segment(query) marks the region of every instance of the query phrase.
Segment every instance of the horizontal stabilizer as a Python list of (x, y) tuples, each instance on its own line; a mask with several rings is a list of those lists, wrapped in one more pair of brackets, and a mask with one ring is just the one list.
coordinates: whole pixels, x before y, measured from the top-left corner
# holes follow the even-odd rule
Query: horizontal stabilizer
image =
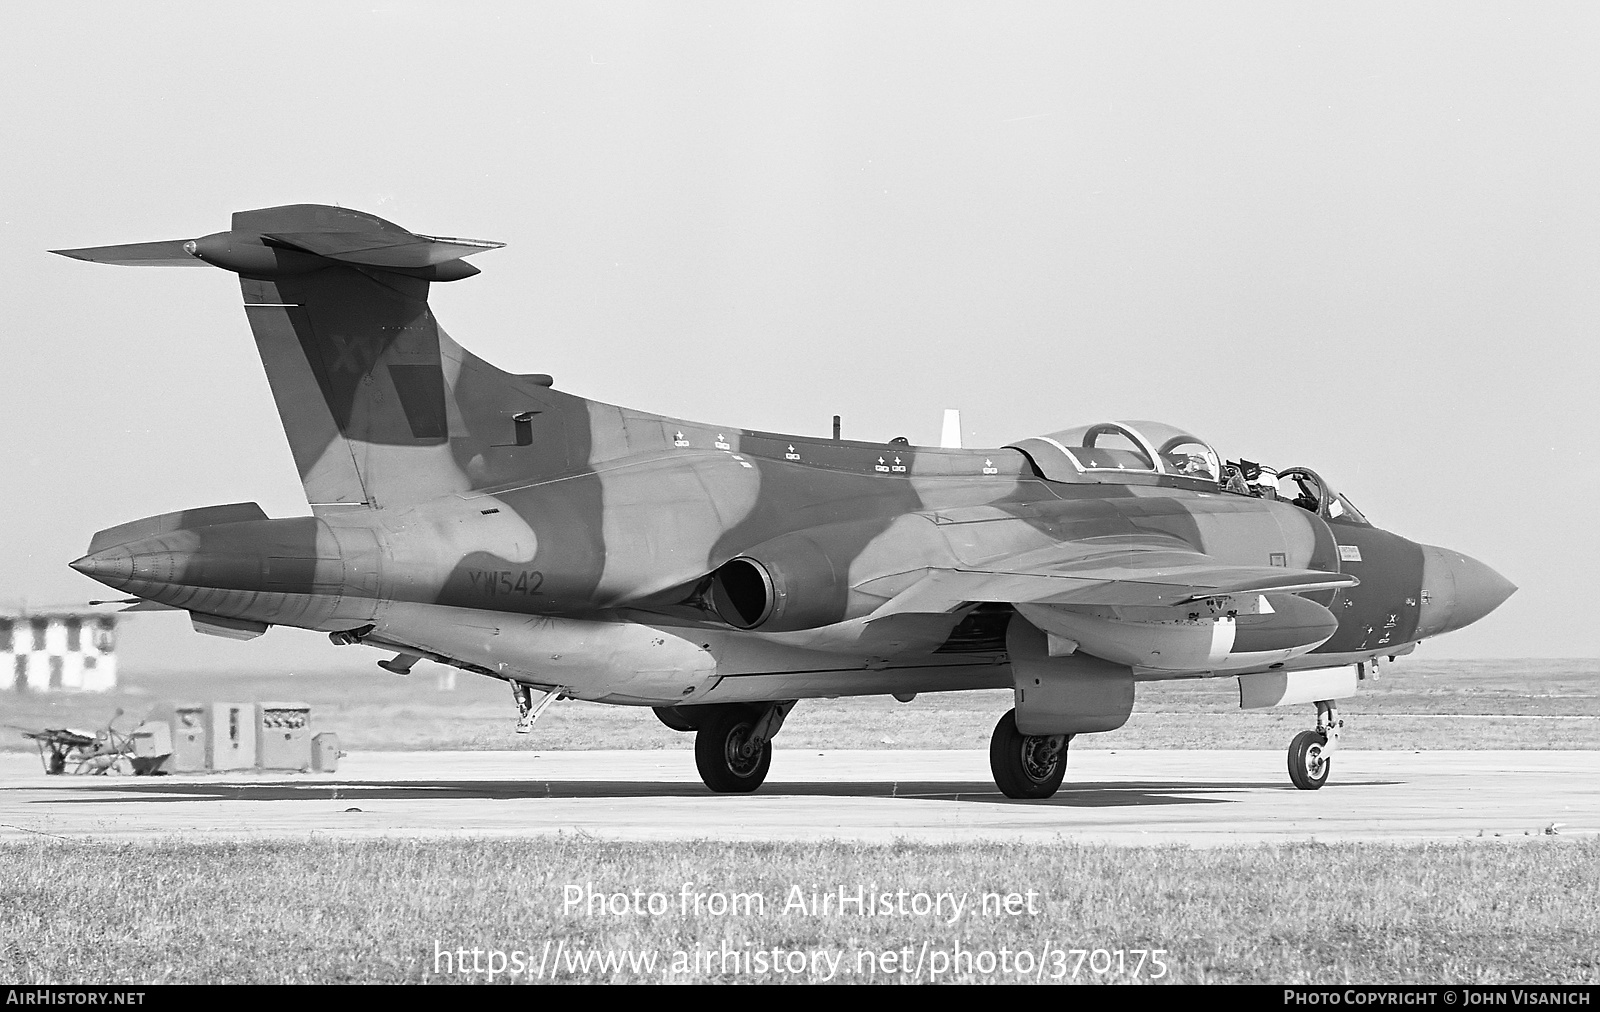
[(476, 275), (479, 271), (461, 258), (504, 246), (500, 242), (416, 234), (372, 214), (323, 205), (291, 205), (234, 213), (231, 230), (190, 239), (52, 251), (64, 256), (92, 262), (130, 266), (214, 266), (259, 280), (294, 277), (344, 265), (392, 271), (427, 281), (452, 281)]
[(425, 236), (396, 229), (380, 231), (345, 232), (285, 232), (263, 233), (264, 240), (342, 262), (384, 268), (421, 268), (433, 266), (479, 252), (503, 247), (503, 243), (467, 239)]
[(176, 240), (50, 251), (59, 255), (90, 262), (131, 266), (169, 266), (202, 267), (209, 265), (192, 255), (186, 247), (191, 240)]

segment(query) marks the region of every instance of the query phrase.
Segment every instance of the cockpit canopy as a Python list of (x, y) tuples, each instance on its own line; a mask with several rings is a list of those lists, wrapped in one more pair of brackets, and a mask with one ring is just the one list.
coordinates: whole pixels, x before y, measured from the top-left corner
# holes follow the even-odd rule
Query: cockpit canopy
[(1149, 421), (1115, 421), (1084, 425), (1011, 444), (1029, 455), (1044, 476), (1053, 480), (1081, 481), (1093, 475), (1138, 473), (1169, 475), (1220, 483), (1222, 472), (1220, 457), (1208, 443), (1184, 430), (1165, 423)]
[(1245, 460), (1224, 462), (1209, 444), (1186, 430), (1159, 421), (1125, 420), (1083, 425), (1009, 444), (1027, 455), (1043, 478), (1063, 482), (1112, 482), (1147, 474), (1143, 484), (1160, 477), (1190, 480), (1176, 484), (1201, 490), (1211, 489), (1290, 502), (1331, 521), (1368, 525), (1368, 521), (1347, 498), (1333, 490), (1319, 475), (1307, 468), (1293, 467), (1280, 472), (1269, 466)]
[(1370, 526), (1370, 523), (1348, 498), (1332, 489), (1316, 472), (1304, 467), (1293, 467), (1275, 475), (1276, 498), (1291, 502), (1328, 520)]

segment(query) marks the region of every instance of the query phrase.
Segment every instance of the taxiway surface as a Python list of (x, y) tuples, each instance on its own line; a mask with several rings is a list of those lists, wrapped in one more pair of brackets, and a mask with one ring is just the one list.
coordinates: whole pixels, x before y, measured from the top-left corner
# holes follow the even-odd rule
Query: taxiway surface
[(1406, 841), (1600, 834), (1600, 751), (1343, 752), (1336, 759), (1331, 781), (1319, 792), (1292, 789), (1280, 751), (1076, 751), (1061, 792), (1044, 803), (1009, 801), (993, 787), (984, 751), (777, 751), (768, 783), (752, 795), (713, 795), (699, 782), (690, 750), (665, 751), (365, 753), (345, 757), (337, 774), (234, 773), (151, 777), (44, 776), (35, 755), (0, 754), (0, 840), (46, 837), (135, 839), (260, 837), (521, 836), (566, 832), (620, 839), (1012, 841), (1214, 845), (1268, 841)]

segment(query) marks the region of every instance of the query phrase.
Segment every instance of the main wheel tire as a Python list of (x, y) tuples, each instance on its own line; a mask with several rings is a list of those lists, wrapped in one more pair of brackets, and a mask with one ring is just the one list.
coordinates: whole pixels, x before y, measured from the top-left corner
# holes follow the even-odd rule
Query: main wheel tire
[(1297, 734), (1289, 747), (1287, 761), (1290, 779), (1296, 788), (1302, 790), (1317, 790), (1326, 783), (1331, 771), (1331, 758), (1323, 754), (1326, 744), (1326, 736), (1316, 731), (1307, 730)]
[(1039, 736), (1025, 735), (1018, 731), (1013, 710), (1007, 712), (997, 724), (991, 737), (990, 752), (991, 771), (997, 785), (1006, 796), (1015, 799), (1042, 799), (1051, 797), (1059, 789), (1066, 768), (1070, 735)]
[(760, 709), (738, 706), (731, 706), (720, 710), (703, 721), (696, 733), (695, 748), (696, 764), (703, 781), (712, 791), (720, 793), (741, 793), (753, 791), (763, 783), (769, 769), (772, 755), (771, 740), (762, 743), (758, 750), (750, 747), (750, 737), (761, 714)]

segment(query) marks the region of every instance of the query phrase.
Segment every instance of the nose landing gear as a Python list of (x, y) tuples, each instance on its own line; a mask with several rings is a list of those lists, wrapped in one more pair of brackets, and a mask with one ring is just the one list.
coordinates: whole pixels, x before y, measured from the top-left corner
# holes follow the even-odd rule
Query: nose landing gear
[(1332, 756), (1336, 749), (1343, 724), (1332, 701), (1316, 701), (1317, 725), (1315, 730), (1301, 731), (1290, 743), (1287, 758), (1288, 772), (1292, 783), (1299, 790), (1317, 790), (1326, 783), (1331, 771)]

